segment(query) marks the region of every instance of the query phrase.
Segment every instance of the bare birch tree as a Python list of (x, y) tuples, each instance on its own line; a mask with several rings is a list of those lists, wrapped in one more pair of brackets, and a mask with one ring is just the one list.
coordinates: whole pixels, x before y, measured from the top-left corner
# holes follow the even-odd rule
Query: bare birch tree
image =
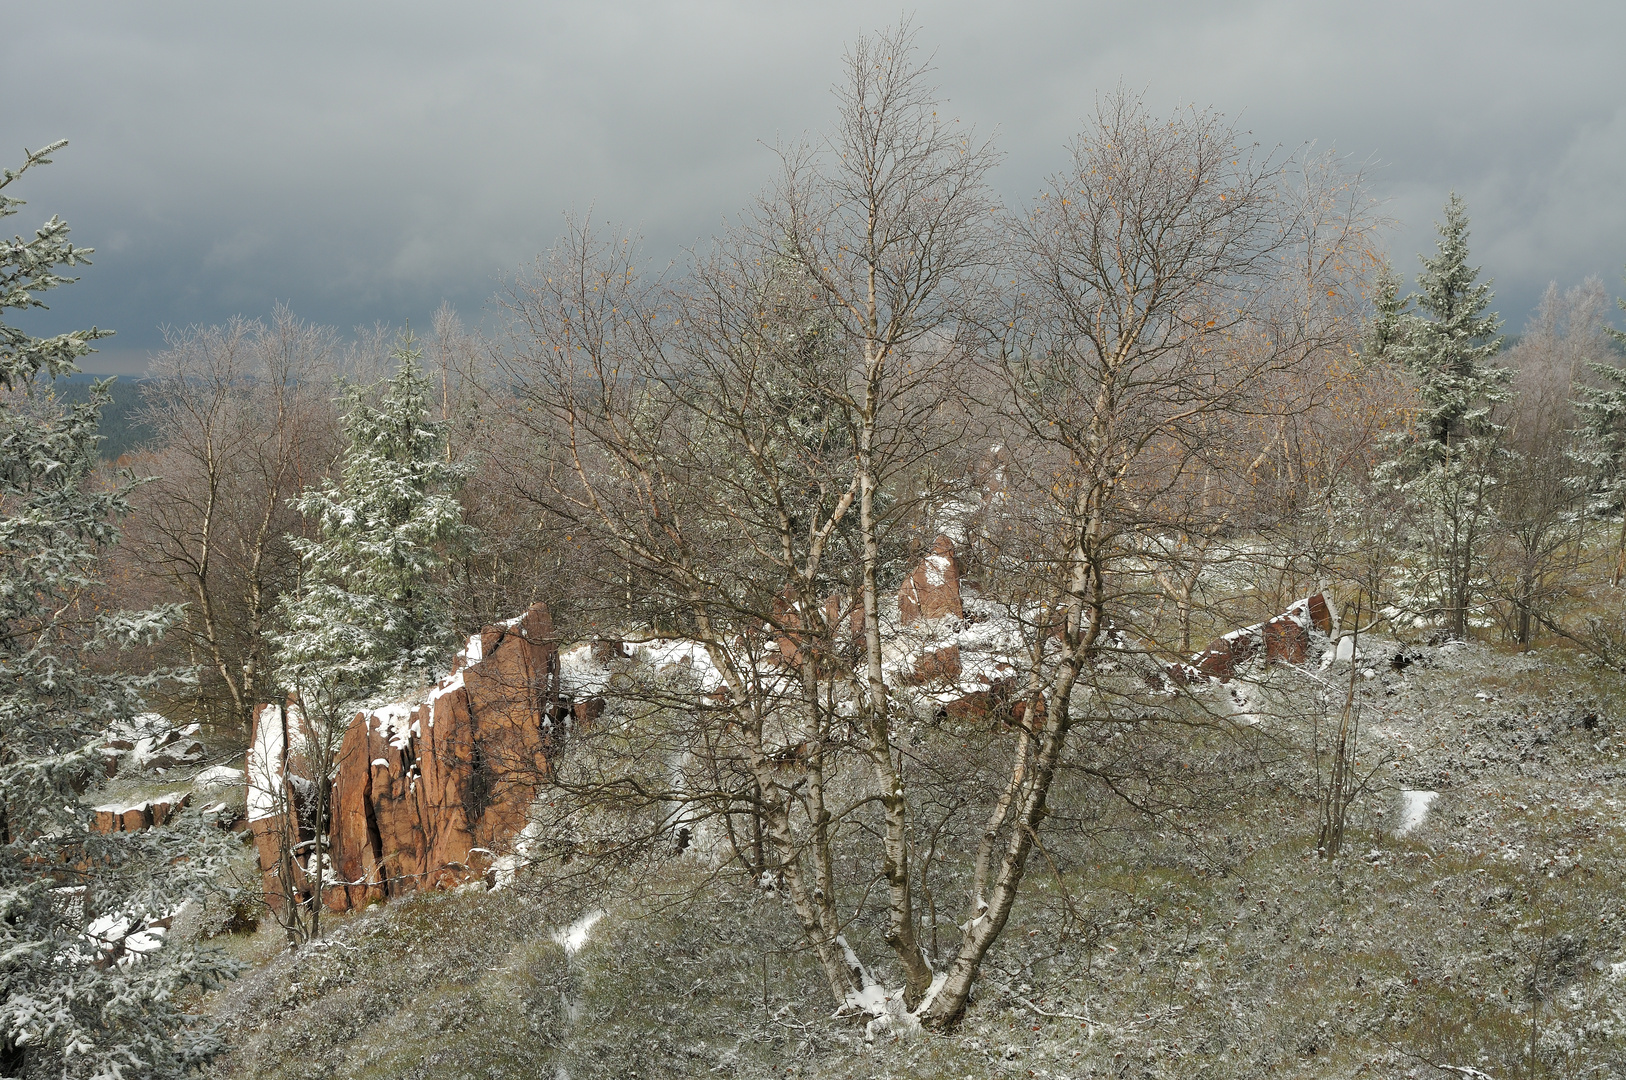
[[(892, 627), (881, 622), (883, 578), (906, 506), (917, 498), (921, 463), (960, 435), (945, 433), (956, 379), (969, 365), (962, 343), (965, 309), (991, 264), (991, 203), (981, 182), (992, 154), (939, 116), (905, 28), (852, 49), (839, 129), (828, 144), (785, 151), (783, 180), (762, 202), (756, 220), (699, 262), (693, 277), (666, 290), (642, 281), (626, 245), (579, 232), (510, 299), (525, 342), (513, 371), (535, 388), (533, 411), (550, 415), (573, 466), (567, 513), (603, 538), (681, 612), (681, 634), (702, 642), (727, 688), (721, 736), (751, 778), (752, 812), (760, 815), (804, 932), (819, 955), (838, 1001), (849, 1002), (874, 980), (842, 930), (835, 829), (863, 844), (848, 820), (867, 807), (880, 807), (878, 870), (887, 896), (884, 941), (901, 969), (909, 1008), (923, 1001), (934, 975), (920, 944), (909, 836), (912, 798), (892, 726), (900, 717), (882, 668)], [(826, 805), (824, 772), (837, 750), (858, 752), (869, 773), (842, 811)], [(837, 674), (838, 638), (851, 638), (844, 674)]]
[(155, 437), (137, 464), (156, 478), (137, 492), (128, 553), (140, 577), (164, 582), (187, 607), (183, 633), (196, 663), (224, 693), (234, 723), (246, 730), (251, 711), (266, 692), (266, 620), (277, 596), (297, 570), (287, 537), (299, 530), (298, 518), (287, 504), (288, 497), (327, 473), (338, 428), (329, 381), (338, 356), (333, 332), (307, 324), (280, 306), (268, 324), (238, 319), (224, 325), (169, 332), (166, 350), (153, 360), (154, 379), (145, 391), (145, 417)]
[(1323, 298), (1345, 296), (1358, 282), (1349, 258), (1315, 250), (1323, 242), (1346, 247), (1348, 218), (1366, 212), (1358, 199), (1318, 222), (1290, 195), (1281, 165), (1246, 145), (1243, 135), (1219, 115), (1192, 111), (1167, 119), (1151, 116), (1139, 100), (1121, 92), (1106, 98), (1073, 148), (1072, 167), (1052, 180), (1021, 227), (1022, 269), (996, 354), (1013, 444), (1012, 495), (1026, 507), (1028, 546), (1010, 551), (1026, 573), (1032, 647), (1023, 693), (1033, 717), (976, 859), (961, 947), (930, 1010), (934, 1021), (951, 1024), (963, 1010), (982, 961), (1011, 913), (1075, 724), (1122, 719), (1113, 702), (1133, 700), (1111, 670), (1125, 653), (1144, 566), (1142, 536), (1176, 527), (1190, 500), (1175, 497), (1181, 476), (1213, 451), (1215, 439), (1234, 417), (1267, 411), (1257, 394), (1348, 331)]

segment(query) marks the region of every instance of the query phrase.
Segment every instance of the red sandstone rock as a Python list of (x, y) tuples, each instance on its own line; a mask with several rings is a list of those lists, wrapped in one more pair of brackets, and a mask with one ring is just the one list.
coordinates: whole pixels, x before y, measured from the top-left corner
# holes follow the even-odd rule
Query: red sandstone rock
[(1248, 628), (1227, 635), (1214, 641), (1201, 653), (1193, 661), (1199, 674), (1224, 682), (1234, 677), (1238, 668), (1257, 654), (1260, 644), (1255, 628)]
[(1043, 724), (1046, 714), (1046, 709), (1044, 699), (1040, 698), (1032, 702), (1032, 718), (1029, 718), (1029, 702), (1024, 700), (1015, 701), (1010, 706), (1010, 717), (1012, 725), (1036, 729)]
[(941, 705), (943, 714), (955, 722), (971, 722), (983, 719), (990, 715), (994, 708), (993, 696), (989, 690), (974, 690)]
[(1305, 662), (1308, 656), (1311, 629), (1328, 634), (1332, 628), (1331, 613), (1323, 595), (1319, 593), (1294, 603), (1282, 614), (1266, 622), (1242, 629), (1215, 640), (1202, 652), (1193, 657), (1191, 663), (1170, 665), (1169, 675), (1179, 684), (1196, 677), (1208, 677), (1224, 683), (1235, 676), (1238, 668), (1263, 650), (1266, 660), (1296, 664)]
[(954, 683), (962, 674), (962, 660), (958, 644), (949, 646), (923, 653), (915, 662), (904, 681), (912, 685), (940, 682)]
[(947, 617), (964, 618), (960, 587), (960, 570), (952, 542), (945, 536), (937, 536), (932, 551), (901, 585), (898, 594), (901, 620), (906, 625), (922, 620), (932, 620)]
[(173, 813), (177, 813), (189, 806), (191, 797), (190, 793), (185, 793), (171, 803), (172, 796), (163, 800), (155, 800), (150, 805), (151, 824), (155, 826), (161, 826), (165, 824)]
[[(818, 607), (820, 617), (807, 617), (799, 604), (792, 600), (788, 589), (774, 600), (774, 617), (780, 628), (775, 637), (780, 665), (794, 669), (802, 664), (802, 649), (811, 648), (816, 654), (829, 652), (840, 625), (842, 612), (842, 598), (838, 596), (827, 597)], [(862, 614), (854, 612), (852, 634), (862, 637)]]
[(1283, 615), (1269, 621), (1262, 626), (1266, 658), (1292, 664), (1303, 663), (1307, 656), (1310, 643), (1309, 630), (1299, 621), (1288, 615)]
[(1312, 628), (1324, 634), (1331, 634), (1333, 627), (1332, 616), (1328, 605), (1322, 593), (1317, 593), (1307, 599), (1305, 605)]
[(94, 808), (89, 828), (98, 833), (133, 832), (165, 824), (173, 814), (190, 805), (191, 793), (174, 793), (155, 800), (145, 801), (127, 806), (107, 805)]
[[(357, 717), (341, 743), (332, 799), (331, 838), (332, 872), (349, 884), (324, 890), (324, 902), (340, 910), (423, 888), (442, 888), (482, 879), (487, 865), (469, 852), (500, 850), (525, 826), (528, 808), (547, 772), (548, 724), (558, 701), (558, 658), (549, 615), (537, 604), (513, 625), (489, 627), (482, 632), (481, 657), (406, 713), (402, 706)], [(594, 714), (592, 701), (576, 705), (578, 719)]]

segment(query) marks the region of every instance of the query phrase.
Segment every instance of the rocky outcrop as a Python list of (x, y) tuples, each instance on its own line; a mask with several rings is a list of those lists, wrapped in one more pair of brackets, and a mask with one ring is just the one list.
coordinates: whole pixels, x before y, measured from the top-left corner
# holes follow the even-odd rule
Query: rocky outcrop
[(105, 777), (112, 778), (122, 773), (149, 773), (161, 775), (170, 770), (199, 765), (205, 760), (206, 750), (196, 736), (200, 730), (199, 724), (192, 724), (177, 728), (161, 715), (147, 712), (113, 728), (102, 748)]
[[(620, 641), (585, 642), (564, 659), (572, 683), (587, 700), (573, 701), (561, 690), (561, 660), (547, 610), (539, 604), (520, 617), (471, 637), (452, 674), (416, 699), (359, 713), (344, 730), (332, 773), (321, 884), (314, 866), (318, 780), (305, 751), (310, 735), (295, 703), (263, 706), (256, 715), (248, 763), (248, 815), (270, 904), (320, 895), (326, 908), (342, 911), (418, 890), (446, 888), (494, 878), (498, 860), (515, 846), (568, 724), (592, 724), (604, 705), (598, 695), (621, 664), (646, 663), (660, 670), (688, 666), (707, 695), (726, 702), (727, 692), (698, 642), (651, 639), (630, 657)], [(908, 648), (887, 656), (885, 677), (948, 720), (1033, 729), (1046, 715), (1043, 700), (1028, 700), (1010, 652), (1023, 631), (972, 601), (973, 617), (967, 619), (958, 561), (951, 540), (940, 536), (899, 590), (899, 621), (919, 627), (908, 635)], [(1307, 660), (1314, 632), (1330, 633), (1333, 619), (1323, 597), (1315, 594), (1272, 619), (1222, 637), (1187, 662), (1164, 666), (1146, 654), (1145, 663), (1159, 684), (1228, 680), (1255, 657), (1297, 664)], [(849, 607), (832, 597), (810, 612), (785, 601), (775, 611), (776, 665), (797, 664), (811, 647), (836, 652), (831, 630), (849, 620)], [(770, 765), (799, 768), (804, 745), (768, 753)]]
[(950, 617), (962, 620), (965, 616), (961, 595), (960, 568), (952, 540), (940, 534), (935, 540), (931, 551), (901, 585), (898, 594), (900, 620), (904, 625)]
[(1234, 677), (1242, 665), (1262, 654), (1267, 662), (1298, 664), (1306, 661), (1311, 643), (1311, 631), (1329, 635), (1333, 628), (1331, 613), (1323, 594), (1317, 593), (1294, 603), (1283, 613), (1269, 620), (1233, 632), (1215, 640), (1204, 650), (1194, 655), (1189, 664), (1172, 664), (1168, 671), (1176, 682), (1184, 683), (1199, 679), (1211, 679), (1224, 683)]
[[(418, 700), (359, 713), (343, 733), (333, 780), (322, 901), (337, 912), (419, 889), (450, 887), (483, 878), (493, 860), (526, 825), (528, 809), (546, 775), (555, 730), (573, 710), (560, 701), (557, 649), (547, 608), (537, 604), (515, 621), (488, 628), (470, 640), (458, 670)], [(250, 813), (269, 899), (282, 893), (282, 874), (293, 874), (297, 893), (307, 897), (314, 886), (309, 864), (285, 857), (290, 847), (308, 851), (315, 829), (300, 810), (310, 802), (292, 775), (297, 753), (285, 752), (297, 735), (261, 711), (265, 736), (256, 738), (250, 764)], [(290, 765), (274, 778), (271, 764), (279, 757)]]
[(91, 825), (92, 830), (101, 833), (134, 832), (165, 824), (172, 815), (187, 807), (190, 802), (190, 793), (176, 792), (159, 798), (126, 805), (111, 804), (93, 807)]

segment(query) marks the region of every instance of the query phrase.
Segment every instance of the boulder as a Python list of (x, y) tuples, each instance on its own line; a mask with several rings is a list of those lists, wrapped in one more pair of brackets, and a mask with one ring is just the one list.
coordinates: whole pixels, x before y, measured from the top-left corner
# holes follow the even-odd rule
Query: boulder
[(1299, 665), (1306, 660), (1310, 644), (1310, 634), (1305, 625), (1287, 614), (1270, 620), (1263, 625), (1263, 637), (1266, 660)]
[(1225, 682), (1233, 678), (1240, 667), (1258, 653), (1260, 646), (1258, 627), (1249, 627), (1228, 634), (1214, 641), (1202, 652), (1193, 657), (1193, 664), (1198, 672), (1203, 676)]
[(1215, 640), (1203, 651), (1193, 656), (1189, 664), (1173, 664), (1168, 667), (1168, 675), (1177, 685), (1204, 678), (1225, 682), (1234, 677), (1241, 666), (1263, 652), (1266, 661), (1299, 664), (1306, 661), (1311, 643), (1311, 632), (1330, 633), (1333, 626), (1330, 609), (1323, 595), (1318, 593), (1293, 603), (1282, 614), (1264, 622), (1235, 631)]
[(923, 652), (915, 661), (904, 680), (907, 684), (918, 685), (930, 683), (954, 683), (960, 678), (963, 669), (960, 650), (957, 644)]

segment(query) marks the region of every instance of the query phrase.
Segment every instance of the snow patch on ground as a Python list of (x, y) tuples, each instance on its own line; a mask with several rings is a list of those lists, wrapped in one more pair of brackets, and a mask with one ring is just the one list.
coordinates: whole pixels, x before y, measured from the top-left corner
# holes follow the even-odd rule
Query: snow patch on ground
[(1396, 829), (1396, 836), (1406, 835), (1421, 825), (1426, 818), (1431, 804), (1439, 796), (1437, 791), (1403, 789), (1401, 793), (1402, 801), (1402, 811), (1401, 820)]
[(564, 949), (567, 955), (573, 955), (581, 950), (587, 941), (592, 928), (606, 913), (600, 908), (586, 914), (568, 926), (555, 932), (551, 938)]
[(228, 765), (217, 765), (204, 770), (197, 775), (193, 782), (195, 789), (200, 791), (235, 787), (244, 782), (244, 770)]
[(608, 668), (592, 659), (592, 643), (582, 643), (572, 648), (561, 650), (559, 654), (561, 685), (567, 692), (584, 697), (590, 697), (602, 694), (607, 690), (609, 682)]

